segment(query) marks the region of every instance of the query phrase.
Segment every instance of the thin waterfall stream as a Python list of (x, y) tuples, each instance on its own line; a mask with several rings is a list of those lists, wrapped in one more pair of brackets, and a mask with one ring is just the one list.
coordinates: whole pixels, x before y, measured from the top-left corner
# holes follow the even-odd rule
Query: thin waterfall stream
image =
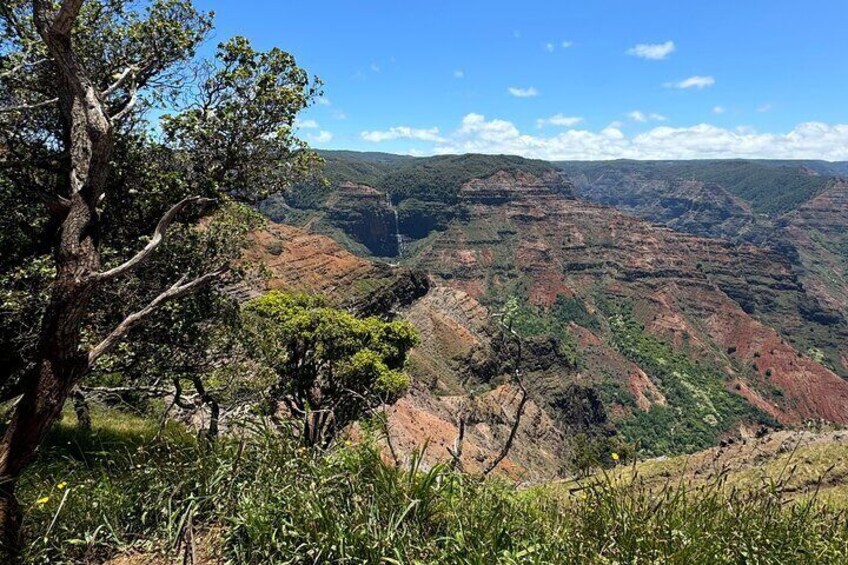
[(404, 240), (399, 228), (399, 216), (397, 210), (391, 200), (391, 196), (386, 192), (386, 201), (387, 205), (392, 211), (394, 218), (394, 228), (397, 247), (397, 256), (402, 257), (404, 253)]

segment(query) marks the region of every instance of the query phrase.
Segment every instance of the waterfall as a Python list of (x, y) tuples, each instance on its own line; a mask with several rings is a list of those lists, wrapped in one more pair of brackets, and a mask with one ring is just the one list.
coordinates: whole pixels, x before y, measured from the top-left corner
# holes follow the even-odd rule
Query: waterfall
[(404, 253), (404, 241), (399, 228), (399, 215), (391, 200), (390, 194), (387, 191), (386, 196), (386, 201), (393, 214), (394, 218), (395, 237), (397, 246), (397, 256), (402, 257)]

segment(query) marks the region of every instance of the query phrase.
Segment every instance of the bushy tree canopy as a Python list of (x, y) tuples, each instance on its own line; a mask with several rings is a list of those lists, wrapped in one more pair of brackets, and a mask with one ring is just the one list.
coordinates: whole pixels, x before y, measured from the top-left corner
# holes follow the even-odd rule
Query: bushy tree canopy
[(418, 342), (414, 329), (405, 321), (386, 322), (376, 317), (360, 319), (347, 312), (330, 307), (319, 297), (307, 295), (292, 295), (273, 291), (248, 303), (244, 308), (244, 320), (252, 341), (263, 360), (280, 377), (273, 396), (285, 403), (288, 410), (303, 420), (303, 440), (310, 445), (325, 443), (351, 422), (361, 417), (371, 408), (396, 401), (408, 388), (409, 380), (403, 369), (409, 349)]

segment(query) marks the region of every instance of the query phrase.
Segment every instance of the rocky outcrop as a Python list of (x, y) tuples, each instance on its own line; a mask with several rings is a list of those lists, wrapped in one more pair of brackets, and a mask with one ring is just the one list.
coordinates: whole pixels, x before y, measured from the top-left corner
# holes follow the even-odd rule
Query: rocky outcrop
[(669, 226), (675, 230), (698, 235), (744, 241), (763, 241), (772, 228), (767, 221), (755, 217), (747, 203), (727, 191), (720, 184), (688, 179), (670, 179), (647, 178), (639, 173), (613, 168), (591, 181), (584, 175), (578, 174), (574, 176), (576, 194), (587, 200), (615, 208), (626, 213)]
[[(480, 300), (502, 302), (509, 296), (544, 295), (541, 285), (555, 294), (562, 289), (591, 303), (600, 295), (634, 303), (637, 316), (649, 332), (707, 362), (724, 368), (726, 378), (755, 391), (770, 407), (769, 412), (781, 422), (795, 422), (812, 417), (848, 423), (848, 384), (833, 371), (840, 369), (834, 361), (825, 365), (811, 353), (813, 340), (835, 360), (848, 342), (843, 325), (826, 325), (809, 310), (823, 310), (806, 292), (789, 262), (771, 249), (684, 234), (583, 201), (551, 197), (514, 181), (520, 188), (507, 195), (510, 184), (500, 178), (463, 187), (470, 200), (468, 222), (454, 224), (419, 254), (416, 265), (434, 274), (442, 283), (461, 290)], [(774, 365), (771, 369), (755, 361), (755, 355)], [(498, 194), (496, 198), (480, 196), (488, 191)], [(735, 356), (728, 358), (726, 352), (735, 347)]]
[(519, 202), (530, 199), (540, 203), (548, 199), (573, 197), (573, 188), (571, 183), (564, 174), (552, 170), (545, 174), (540, 176), (524, 172), (509, 173), (502, 171), (484, 179), (473, 179), (462, 186), (459, 193), (460, 200), (468, 205), (480, 204), (491, 205), (497, 205), (509, 202)]
[(391, 283), (377, 288), (363, 297), (346, 300), (344, 304), (361, 315), (386, 316), (394, 316), (397, 309), (408, 306), (420, 298), (426, 295), (430, 288), (430, 282), (426, 273), (418, 270), (385, 266), (383, 270), (389, 269), (393, 279)]
[(785, 232), (797, 250), (803, 269), (802, 277), (806, 287), (817, 297), (834, 309), (848, 317), (848, 180), (843, 179), (832, 181), (824, 192), (806, 203), (797, 210), (783, 217), (780, 222)]
[(243, 299), (254, 297), (268, 290), (278, 289), (293, 292), (304, 292), (324, 295), (338, 305), (368, 315), (388, 315), (392, 310), (409, 304), (427, 292), (429, 281), (424, 273), (358, 257), (327, 236), (309, 233), (300, 228), (269, 222), (251, 235), (252, 244), (243, 258), (246, 267), (260, 267), (258, 272), (234, 291)]
[[(526, 341), (524, 373), (532, 397), (514, 449), (502, 470), (515, 476), (547, 476), (561, 471), (570, 456), (569, 434), (612, 434), (620, 423), (656, 409), (680, 412), (678, 393), (656, 375), (663, 358), (652, 364), (625, 354), (611, 328), (605, 307), (627, 308), (642, 331), (691, 361), (691, 367), (709, 366), (722, 394), (730, 394), (778, 422), (791, 425), (812, 418), (848, 424), (848, 383), (838, 374), (848, 375), (846, 324), (823, 292), (811, 292), (811, 284), (781, 247), (702, 236), (758, 228), (757, 220), (739, 201), (713, 186), (684, 182), (665, 185), (656, 220), (678, 225), (678, 231), (572, 197), (572, 186), (562, 174), (501, 173), (463, 183), (450, 210), (440, 210), (439, 231), (412, 245), (401, 268), (359, 258), (323, 236), (279, 225), (257, 234), (252, 259), (267, 264), (272, 274), (267, 286), (320, 292), (359, 312), (398, 315), (410, 321), (420, 333), (420, 344), (411, 352), (408, 370), (415, 384), (413, 393), (390, 410), (390, 424), (398, 453), (404, 458), (428, 441), (427, 463), (448, 460), (447, 448), (455, 441), (460, 404), (470, 415), (463, 462), (470, 470), (479, 469), (502, 443), (515, 410), (515, 389), (509, 386), (509, 349), (499, 350), (498, 327), (493, 316), (513, 296), (542, 314), (562, 306), (563, 297), (580, 305), (579, 317), (558, 328), (544, 327)], [(826, 241), (841, 241), (838, 229), (844, 189), (836, 186), (786, 220), (786, 228), (803, 257), (824, 257), (819, 236), (803, 234), (827, 234)], [(360, 209), (391, 210), (383, 192), (351, 184), (333, 207)], [(402, 201), (398, 207), (400, 231), (407, 235)], [(380, 228), (373, 237), (397, 238)], [(735, 425), (744, 427), (748, 422), (741, 415)], [(426, 225), (419, 233), (425, 235), (436, 224)]]
[(358, 242), (367, 247), (371, 254), (378, 257), (396, 257), (400, 252), (397, 234), (397, 221), (395, 213), (385, 194), (369, 186), (351, 183), (343, 183), (334, 195), (324, 205), (327, 220)]

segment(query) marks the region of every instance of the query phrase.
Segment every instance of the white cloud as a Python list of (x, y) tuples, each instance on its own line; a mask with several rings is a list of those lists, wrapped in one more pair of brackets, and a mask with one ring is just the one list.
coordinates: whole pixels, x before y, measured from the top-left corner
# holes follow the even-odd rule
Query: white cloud
[(294, 126), (303, 129), (316, 129), (319, 127), (317, 121), (313, 119), (308, 119), (306, 120), (296, 120)]
[(770, 112), (774, 108), (772, 104), (768, 103), (761, 105), (757, 108), (757, 112), (763, 113)]
[(523, 134), (512, 122), (499, 119), (488, 119), (480, 114), (472, 113), (465, 116), (458, 128), (433, 145), (431, 152), (437, 154), (458, 153), (516, 154), (527, 157), (553, 160), (654, 159), (744, 158), (805, 159), (848, 160), (848, 124), (802, 123), (787, 133), (762, 133), (749, 129), (727, 129), (704, 123), (688, 127), (675, 128), (660, 126), (632, 136), (625, 135), (620, 128), (622, 124), (612, 123), (599, 132), (586, 130), (570, 129), (548, 136)]
[(439, 129), (436, 127), (425, 129), (420, 129), (403, 126), (399, 126), (380, 131), (365, 131), (361, 132), (361, 136), (364, 140), (377, 143), (385, 141), (400, 139), (406, 139), (435, 142), (442, 142), (446, 141), (439, 136)]
[(539, 92), (532, 86), (528, 88), (509, 87), (508, 91), (512, 96), (521, 98), (534, 97), (538, 96)]
[(453, 76), (456, 78), (460, 79), (464, 78), (465, 74), (463, 70), (459, 69), (453, 72)]
[(713, 107), (712, 112), (713, 114), (718, 115), (724, 114), (727, 110), (722, 106), (718, 105)]
[(648, 118), (645, 114), (640, 111), (633, 111), (627, 114), (630, 119), (637, 122), (647, 122)]
[(556, 115), (543, 119), (538, 119), (536, 122), (537, 127), (541, 128), (547, 125), (566, 127), (571, 127), (583, 121), (583, 117), (571, 116), (566, 116), (562, 114), (556, 114)]
[(327, 106), (331, 106), (332, 104), (333, 103), (329, 99), (322, 96), (316, 99), (316, 103), (320, 105)]
[(565, 49), (572, 47), (574, 44), (574, 42), (572, 41), (562, 41), (561, 43), (561, 47)]
[(651, 60), (662, 60), (667, 58), (676, 48), (673, 41), (665, 41), (667, 42), (656, 44), (639, 44), (627, 50), (625, 54)]
[(638, 110), (634, 110), (626, 115), (632, 120), (636, 122), (643, 123), (650, 121), (666, 121), (667, 119), (665, 116), (658, 113), (652, 113), (646, 114)]
[(549, 52), (553, 52), (555, 49), (555, 47), (553, 43), (552, 42), (548, 42), (547, 44), (546, 42), (545, 49)]
[(664, 86), (672, 88), (685, 89), (695, 88), (700, 90), (701, 89), (715, 85), (715, 79), (711, 76), (701, 76), (695, 75), (679, 82), (667, 83)]
[(333, 134), (328, 131), (322, 130), (316, 135), (307, 136), (309, 140), (314, 143), (326, 143), (330, 142), (333, 138)]
[(332, 117), (337, 120), (346, 120), (348, 115), (344, 112), (340, 110), (337, 110), (333, 112)]
[(372, 63), (370, 66), (371, 71), (377, 73), (378, 73), (381, 71), (380, 67), (376, 63)]

